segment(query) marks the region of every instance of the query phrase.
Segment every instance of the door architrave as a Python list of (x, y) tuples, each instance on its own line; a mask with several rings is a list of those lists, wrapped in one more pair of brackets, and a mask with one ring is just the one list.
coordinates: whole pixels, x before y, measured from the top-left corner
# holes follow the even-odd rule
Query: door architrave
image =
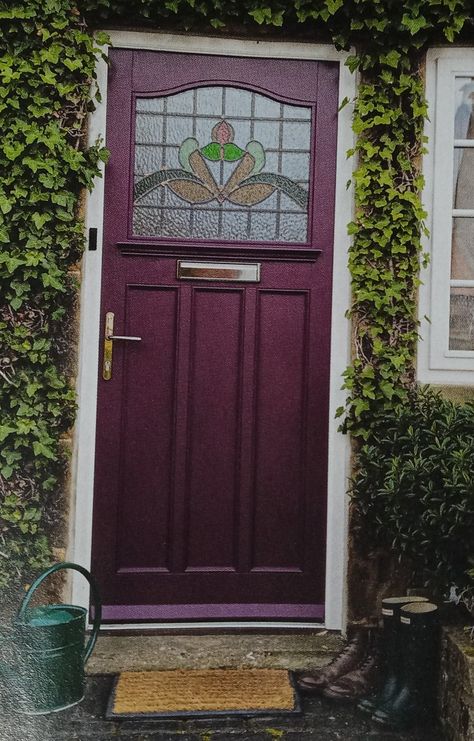
[[(242, 621), (202, 623), (182, 623), (119, 625), (116, 630), (165, 627), (169, 629), (226, 628), (300, 628), (344, 630), (346, 618), (346, 588), (348, 521), (347, 481), (350, 473), (350, 439), (338, 431), (339, 423), (335, 416), (336, 409), (344, 403), (346, 393), (341, 390), (342, 374), (350, 360), (350, 323), (344, 316), (350, 304), (350, 279), (347, 263), (349, 240), (346, 227), (353, 214), (353, 187), (346, 188), (347, 181), (351, 179), (352, 166), (346, 155), (354, 140), (351, 124), (353, 107), (349, 103), (339, 111), (336, 181), (330, 377), (330, 395), (328, 444), (328, 469), (326, 571), (326, 617), (324, 623)], [(85, 222), (86, 236), (91, 228), (97, 229), (97, 250), (85, 250), (82, 267), (81, 307), (77, 390), (79, 405), (75, 431), (71, 483), (71, 509), (69, 555), (71, 559), (89, 568), (91, 554), (97, 388), (97, 370), (99, 359), (99, 341), (103, 220), (104, 206), (104, 165), (101, 165), (102, 177), (96, 178), (93, 190), (87, 197)], [(336, 51), (332, 45), (291, 42), (260, 41), (168, 34), (157, 32), (108, 31), (113, 48), (177, 52), (192, 54), (224, 54), (228, 56), (298, 59), (320, 61), (336, 61), (340, 64), (339, 97), (340, 104), (346, 97), (352, 102), (356, 91), (356, 79), (344, 64), (348, 54)], [(105, 140), (107, 93), (107, 63), (102, 59), (97, 59), (97, 84), (103, 98), (90, 116), (88, 138), (91, 145), (100, 137)], [(75, 576), (72, 582), (72, 601), (87, 608), (89, 600), (88, 584)], [(109, 47), (105, 46), (101, 48), (107, 56)]]

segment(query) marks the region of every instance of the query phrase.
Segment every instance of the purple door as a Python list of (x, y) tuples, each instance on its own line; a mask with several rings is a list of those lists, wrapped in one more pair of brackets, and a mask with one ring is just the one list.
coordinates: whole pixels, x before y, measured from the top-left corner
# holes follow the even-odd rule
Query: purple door
[(112, 153), (106, 171), (106, 190), (93, 551), (93, 568), (103, 595), (106, 620), (217, 619), (324, 619), (330, 309), (335, 176), (338, 64), (331, 63), (116, 50), (111, 53), (108, 94), (107, 145)]

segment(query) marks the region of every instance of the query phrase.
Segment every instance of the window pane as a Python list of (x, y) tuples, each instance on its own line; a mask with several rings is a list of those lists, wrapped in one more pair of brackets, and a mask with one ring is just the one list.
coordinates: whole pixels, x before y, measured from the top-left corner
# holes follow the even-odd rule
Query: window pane
[(142, 144), (152, 144), (163, 137), (163, 116), (152, 114), (141, 114), (136, 116), (135, 141), (137, 145)]
[(289, 106), (284, 105), (284, 116), (291, 119), (299, 119), (310, 120), (311, 116), (311, 109), (307, 107)]
[(177, 95), (169, 96), (167, 99), (167, 113), (183, 113), (192, 114), (194, 106), (193, 101), (194, 95), (193, 90), (189, 90)]
[(457, 217), (453, 219), (452, 245), (451, 268), (451, 278), (461, 280), (474, 280), (474, 218), (463, 218)]
[(284, 105), (266, 96), (238, 88), (212, 86), (156, 98), (138, 98), (136, 108), (133, 234), (146, 236), (247, 241), (283, 241), (302, 243), (307, 242), (311, 128), (312, 107)]
[[(223, 104), (221, 110), (221, 115), (226, 116), (250, 117), (252, 104), (252, 93), (246, 90), (230, 88), (225, 88), (223, 94)], [(209, 95), (215, 98), (220, 96), (220, 89), (214, 91), (214, 88), (207, 88)]]
[(455, 148), (453, 162), (453, 207), (459, 209), (474, 209), (474, 148)]
[(282, 105), (278, 102), (263, 96), (256, 96), (255, 105), (255, 115), (259, 118), (268, 118), (279, 119), (281, 116), (281, 111)]
[(310, 132), (310, 122), (293, 122), (284, 124), (283, 131), (283, 145), (289, 149), (301, 149), (299, 148), (308, 149), (306, 142), (309, 142)]
[(474, 288), (456, 288), (451, 288), (450, 323), (450, 333), (449, 350), (455, 350), (474, 351)]
[(136, 108), (137, 112), (152, 112), (163, 113), (163, 98), (157, 98), (138, 98), (136, 101)]
[(472, 116), (473, 106), (474, 84), (474, 78), (470, 77), (456, 77), (455, 82), (455, 108), (454, 135), (455, 139), (474, 139), (474, 132)]

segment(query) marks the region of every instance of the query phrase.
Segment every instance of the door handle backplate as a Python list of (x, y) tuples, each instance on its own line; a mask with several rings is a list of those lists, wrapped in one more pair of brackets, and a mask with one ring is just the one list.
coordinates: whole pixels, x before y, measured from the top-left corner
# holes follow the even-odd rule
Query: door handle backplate
[(138, 342), (143, 338), (136, 336), (113, 335), (114, 323), (114, 312), (107, 312), (105, 319), (104, 344), (102, 374), (103, 380), (111, 380), (112, 376), (113, 344), (114, 340), (129, 341)]

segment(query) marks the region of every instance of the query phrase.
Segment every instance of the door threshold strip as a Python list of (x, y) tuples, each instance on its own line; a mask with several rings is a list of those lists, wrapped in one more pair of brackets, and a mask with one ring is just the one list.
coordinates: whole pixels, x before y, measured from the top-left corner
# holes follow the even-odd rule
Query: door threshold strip
[(102, 631), (119, 631), (124, 630), (131, 631), (159, 630), (161, 629), (166, 631), (173, 630), (183, 631), (208, 630), (250, 629), (277, 630), (327, 630), (324, 624), (317, 622), (268, 622), (246, 621), (211, 621), (207, 622), (158, 622), (124, 623), (107, 623), (102, 626)]

